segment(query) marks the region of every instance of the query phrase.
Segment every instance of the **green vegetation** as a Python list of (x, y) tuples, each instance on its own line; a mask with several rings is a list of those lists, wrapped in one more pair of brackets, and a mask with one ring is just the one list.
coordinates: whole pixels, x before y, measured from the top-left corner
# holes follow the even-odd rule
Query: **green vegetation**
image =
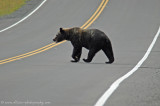
[(27, 1), (29, 0), (0, 0), (0, 16), (2, 16), (10, 14), (14, 12), (24, 5), (26, 2)]

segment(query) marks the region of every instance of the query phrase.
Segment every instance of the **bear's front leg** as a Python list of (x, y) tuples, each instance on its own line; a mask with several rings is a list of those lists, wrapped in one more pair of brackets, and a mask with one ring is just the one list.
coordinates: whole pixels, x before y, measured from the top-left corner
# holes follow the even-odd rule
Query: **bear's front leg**
[(74, 47), (72, 55), (72, 58), (75, 59), (70, 61), (72, 62), (78, 62), (80, 59), (82, 51), (82, 47), (76, 48)]
[(70, 61), (72, 62), (78, 62), (79, 60), (77, 56), (71, 58), (75, 59)]
[(83, 59), (84, 61), (85, 62), (89, 63), (89, 61), (90, 63), (95, 55), (99, 50), (92, 49), (90, 50), (89, 51), (87, 59)]

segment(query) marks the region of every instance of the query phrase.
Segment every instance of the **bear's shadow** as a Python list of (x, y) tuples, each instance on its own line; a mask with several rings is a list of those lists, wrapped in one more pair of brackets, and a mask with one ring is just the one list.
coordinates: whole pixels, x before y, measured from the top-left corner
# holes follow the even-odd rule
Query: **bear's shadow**
[(100, 64), (103, 65), (101, 64), (109, 65), (107, 63), (103, 63), (93, 62), (88, 63), (84, 62), (79, 61), (81, 62), (77, 62), (77, 63), (82, 64)]

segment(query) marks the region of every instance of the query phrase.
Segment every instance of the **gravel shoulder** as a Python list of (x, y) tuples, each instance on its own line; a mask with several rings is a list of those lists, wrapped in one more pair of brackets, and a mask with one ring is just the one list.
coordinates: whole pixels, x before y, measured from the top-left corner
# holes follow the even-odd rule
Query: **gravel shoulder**
[(20, 8), (20, 9), (13, 13), (12, 14), (0, 17), (0, 30), (1, 30), (19, 21), (20, 20), (36, 8), (43, 0), (29, 0), (31, 1), (27, 1), (25, 5)]

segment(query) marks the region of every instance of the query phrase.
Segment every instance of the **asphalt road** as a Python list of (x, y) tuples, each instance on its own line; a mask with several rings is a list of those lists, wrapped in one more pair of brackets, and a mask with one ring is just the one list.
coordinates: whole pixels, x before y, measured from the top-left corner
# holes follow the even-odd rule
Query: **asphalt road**
[[(32, 102), (32, 104), (27, 104), (27, 106), (32, 106), (34, 102), (42, 102), (44, 106), (93, 106), (102, 95), (110, 86), (113, 82), (131, 70), (144, 55), (158, 30), (160, 23), (160, 16), (159, 12), (160, 8), (160, 0), (110, 0), (103, 12), (99, 17), (89, 28), (97, 28), (103, 31), (108, 35), (112, 42), (115, 56), (115, 62), (112, 64), (104, 64), (107, 59), (103, 52), (99, 51), (91, 63), (84, 63), (81, 59), (79, 63), (71, 63), (72, 46), (69, 41), (44, 52), (22, 59), (12, 62), (0, 65), (0, 106), (25, 106), (24, 102)], [(59, 29), (59, 27), (64, 27), (66, 28), (76, 26), (81, 26), (88, 20), (98, 7), (101, 1), (95, 0), (48, 0), (39, 10), (26, 20), (20, 24), (4, 32), (0, 33), (0, 60), (4, 59), (31, 51), (51, 43), (53, 38)], [(159, 37), (150, 55), (140, 68), (130, 77), (124, 81), (107, 101), (104, 106), (160, 106), (160, 64), (159, 66), (160, 58), (160, 39)], [(81, 57), (86, 59), (88, 51), (84, 48)], [(41, 104), (35, 104), (35, 106), (41, 106)], [(21, 104), (15, 104), (21, 102)]]

